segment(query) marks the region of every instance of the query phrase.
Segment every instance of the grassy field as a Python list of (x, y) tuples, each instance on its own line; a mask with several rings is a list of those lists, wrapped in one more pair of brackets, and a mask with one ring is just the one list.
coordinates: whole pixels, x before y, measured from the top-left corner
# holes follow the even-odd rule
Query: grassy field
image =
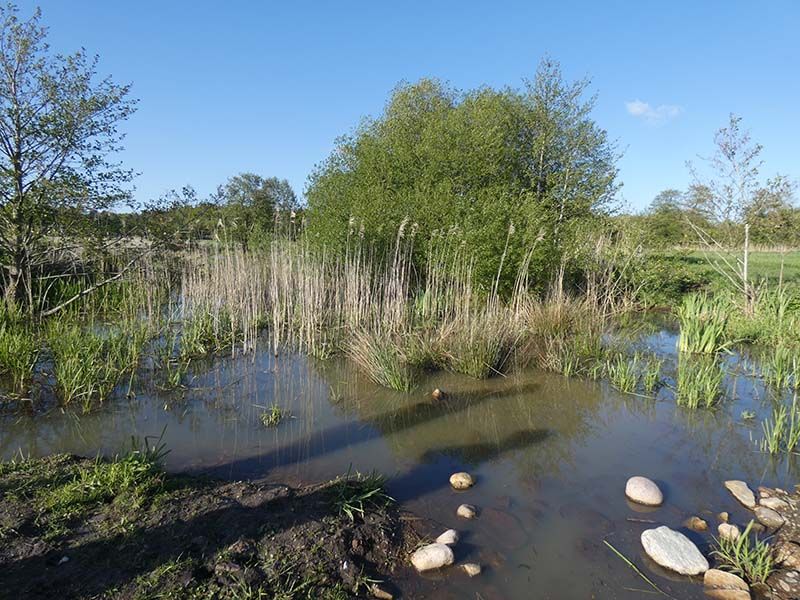
[[(782, 253), (777, 251), (759, 251), (750, 253), (749, 262), (750, 277), (755, 281), (759, 281), (765, 279), (771, 283), (778, 282), (783, 272), (783, 282), (800, 283), (800, 251), (794, 251)], [(706, 272), (704, 271), (715, 271), (708, 261), (722, 263), (722, 260), (716, 255), (709, 252), (707, 256), (701, 251), (694, 251), (688, 252), (676, 251), (675, 256), (682, 259), (690, 269)], [(741, 258), (741, 253), (725, 255), (725, 260), (735, 265), (737, 260)]]

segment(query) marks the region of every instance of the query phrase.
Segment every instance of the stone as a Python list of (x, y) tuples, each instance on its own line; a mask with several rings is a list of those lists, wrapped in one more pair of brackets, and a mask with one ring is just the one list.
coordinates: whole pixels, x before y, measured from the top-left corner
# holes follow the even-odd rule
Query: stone
[(474, 519), (477, 515), (477, 510), (475, 506), (468, 504), (461, 504), (457, 510), (457, 516), (466, 519)]
[(710, 600), (752, 600), (752, 596), (750, 590), (709, 589), (705, 591), (705, 597)]
[(457, 531), (452, 529), (448, 529), (436, 538), (436, 543), (440, 544), (444, 544), (449, 546), (454, 545), (459, 541), (459, 535)]
[(416, 550), (411, 557), (411, 564), (420, 572), (438, 569), (447, 566), (452, 565), (454, 561), (454, 553), (448, 545), (438, 543), (434, 543), (422, 547)]
[(756, 505), (755, 495), (745, 482), (737, 480), (729, 480), (724, 483), (725, 486), (738, 501), (746, 507), (752, 510)]
[(785, 520), (779, 513), (772, 509), (764, 506), (757, 506), (754, 511), (756, 519), (762, 524), (771, 529), (778, 529), (784, 524)]
[(481, 572), (481, 565), (474, 563), (465, 563), (460, 566), (466, 573), (470, 577), (478, 576)]
[(720, 512), (717, 516), (718, 520), (723, 523), (727, 523), (729, 519), (729, 513), (727, 512)]
[(773, 592), (773, 598), (778, 598), (781, 600), (788, 599), (795, 600), (800, 597), (800, 573), (794, 570), (786, 569), (778, 569), (771, 574), (767, 579), (766, 583)]
[(370, 588), (370, 591), (373, 597), (382, 600), (393, 600), (394, 598), (393, 594), (386, 590), (376, 583), (373, 583)]
[(773, 496), (774, 492), (774, 490), (765, 486), (758, 486), (757, 489), (760, 498), (768, 498)]
[(708, 570), (709, 566), (707, 559), (702, 555), (696, 545), (684, 535), (665, 526), (661, 526), (654, 529), (645, 530), (641, 535), (641, 541), (645, 551), (649, 557), (662, 567), (683, 575), (699, 575)]
[(708, 530), (708, 523), (703, 519), (697, 516), (693, 516), (685, 521), (684, 525), (688, 528), (694, 531), (700, 532)]
[(704, 575), (703, 583), (705, 588), (715, 589), (738, 590), (749, 591), (749, 585), (741, 578), (734, 574), (717, 569), (709, 569)]
[(449, 480), (452, 487), (457, 490), (462, 490), (467, 489), (473, 486), (475, 482), (473, 477), (469, 473), (463, 472), (459, 472), (451, 475)]
[(774, 556), (777, 563), (789, 569), (800, 570), (800, 545), (795, 543), (786, 541), (786, 542), (777, 542), (774, 547)]
[(445, 395), (443, 391), (442, 392), (439, 388), (435, 388), (431, 394), (431, 395), (434, 400), (438, 400), (443, 399)]
[(660, 506), (663, 502), (663, 495), (656, 483), (646, 477), (638, 476), (633, 476), (627, 482), (625, 492), (627, 498), (636, 503), (648, 506)]
[(780, 513), (786, 511), (790, 509), (790, 505), (785, 501), (775, 497), (762, 497), (759, 503), (760, 505), (771, 509)]
[(721, 523), (718, 527), (718, 533), (720, 538), (729, 541), (734, 541), (739, 538), (741, 533), (738, 527), (734, 525), (727, 523)]

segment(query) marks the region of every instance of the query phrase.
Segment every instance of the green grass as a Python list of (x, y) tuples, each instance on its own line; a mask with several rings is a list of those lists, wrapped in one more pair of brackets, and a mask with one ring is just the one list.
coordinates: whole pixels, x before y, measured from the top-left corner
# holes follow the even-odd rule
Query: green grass
[(730, 540), (723, 538), (717, 540), (718, 548), (712, 552), (719, 562), (719, 568), (739, 576), (751, 584), (764, 583), (774, 569), (774, 559), (770, 545), (754, 536), (750, 536), (754, 521), (750, 521), (746, 528), (736, 540)]
[(384, 490), (385, 478), (375, 473), (364, 475), (358, 472), (353, 476), (349, 474), (336, 480), (331, 488), (333, 497), (332, 504), (339, 513), (347, 516), (351, 521), (355, 520), (356, 516), (363, 517), (368, 510), (379, 510), (385, 507), (394, 500)]
[(375, 383), (394, 390), (408, 392), (414, 388), (419, 374), (417, 366), (411, 363), (407, 354), (400, 341), (391, 336), (364, 330), (355, 333), (350, 339), (347, 350), (348, 355), (369, 377)]
[(620, 353), (615, 359), (606, 361), (606, 370), (609, 380), (613, 386), (624, 393), (631, 393), (635, 392), (639, 381), (639, 375), (640, 357), (638, 353), (630, 357)]
[(40, 341), (32, 328), (12, 324), (4, 321), (0, 326), (0, 373), (11, 378), (11, 392), (17, 395), (25, 394), (31, 382), (40, 351)]
[(779, 390), (787, 388), (796, 389), (800, 386), (800, 357), (798, 357), (799, 349), (782, 345), (778, 345), (773, 349), (771, 353), (765, 353), (762, 358), (762, 369), (765, 382), (771, 387)]

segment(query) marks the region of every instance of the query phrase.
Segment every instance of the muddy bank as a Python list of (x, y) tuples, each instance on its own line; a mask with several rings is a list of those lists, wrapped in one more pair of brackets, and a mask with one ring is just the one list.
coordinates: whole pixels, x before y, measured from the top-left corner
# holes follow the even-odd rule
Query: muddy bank
[(400, 513), (394, 503), (380, 491), (380, 480), (355, 478), (299, 488), (264, 482), (227, 482), (166, 474), (141, 455), (110, 461), (98, 461), (56, 454), (46, 458), (0, 464), (0, 598), (309, 598), (338, 599), (373, 596), (375, 585), (398, 596), (398, 589), (392, 581), (419, 540), (420, 522)]

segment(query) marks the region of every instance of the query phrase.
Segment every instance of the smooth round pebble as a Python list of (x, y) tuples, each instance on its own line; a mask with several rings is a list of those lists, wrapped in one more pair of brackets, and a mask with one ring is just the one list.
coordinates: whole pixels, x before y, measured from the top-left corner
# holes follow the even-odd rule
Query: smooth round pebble
[(422, 547), (416, 550), (411, 557), (411, 564), (420, 572), (437, 569), (445, 566), (452, 565), (454, 561), (454, 555), (452, 549), (447, 545), (438, 543), (434, 543)]
[(457, 510), (457, 516), (467, 519), (474, 519), (477, 515), (477, 510), (475, 506), (468, 504), (461, 504)]
[(460, 566), (466, 573), (469, 577), (473, 577), (479, 575), (482, 569), (480, 565), (475, 563), (465, 563)]
[(469, 473), (465, 472), (459, 472), (451, 475), (449, 480), (452, 487), (457, 490), (462, 490), (467, 489), (473, 486), (475, 482), (473, 477)]
[(626, 496), (632, 501), (647, 506), (660, 506), (663, 502), (663, 495), (656, 483), (646, 477), (638, 476), (633, 476), (627, 482), (625, 492)]

